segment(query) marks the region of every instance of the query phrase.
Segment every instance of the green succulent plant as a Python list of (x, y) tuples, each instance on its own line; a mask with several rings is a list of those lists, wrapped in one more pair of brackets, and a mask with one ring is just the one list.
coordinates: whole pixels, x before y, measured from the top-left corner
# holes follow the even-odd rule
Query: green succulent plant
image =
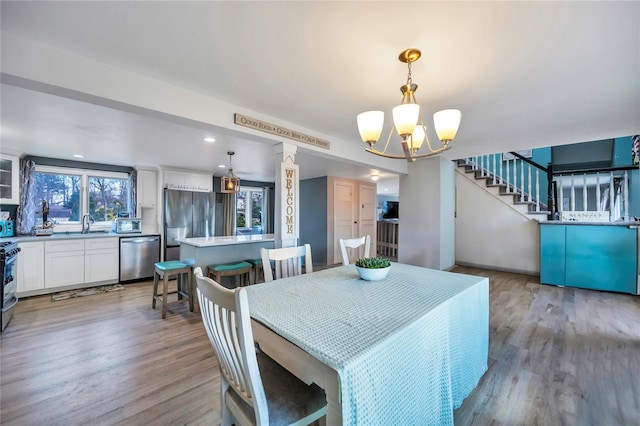
[(363, 258), (356, 260), (355, 265), (359, 267), (370, 269), (380, 269), (385, 268), (390, 266), (390, 262), (388, 258), (376, 257), (374, 258)]

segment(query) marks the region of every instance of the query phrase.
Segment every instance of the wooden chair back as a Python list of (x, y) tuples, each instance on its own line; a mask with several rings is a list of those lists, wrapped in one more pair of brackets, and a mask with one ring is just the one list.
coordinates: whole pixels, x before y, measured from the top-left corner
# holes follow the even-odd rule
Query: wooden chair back
[[(358, 249), (358, 254), (356, 259), (363, 257), (368, 258), (370, 255), (370, 235), (366, 235), (365, 237), (349, 239), (340, 239), (340, 245), (342, 256), (343, 261), (343, 265), (349, 265), (349, 257), (348, 253), (347, 248)], [(360, 251), (359, 248), (364, 245), (365, 247), (364, 252), (364, 256), (359, 255)]]
[[(256, 425), (269, 425), (267, 402), (258, 367), (251, 326), (246, 288), (238, 288), (229, 290), (207, 277), (203, 277), (201, 267), (196, 267), (194, 272), (197, 282), (197, 291), (201, 314), (207, 334), (218, 358), (222, 374), (221, 381), (221, 391), (223, 424), (230, 424), (230, 413), (225, 403), (225, 395), (230, 386), (247, 404), (254, 408)], [(237, 417), (243, 413), (232, 413)]]
[(310, 244), (306, 244), (302, 246), (272, 249), (261, 248), (262, 264), (264, 271), (264, 276), (265, 282), (272, 281), (274, 278), (271, 266), (271, 260), (275, 265), (275, 279), (284, 278), (299, 275), (303, 273), (302, 258), (304, 258), (304, 272), (309, 273), (313, 272)]

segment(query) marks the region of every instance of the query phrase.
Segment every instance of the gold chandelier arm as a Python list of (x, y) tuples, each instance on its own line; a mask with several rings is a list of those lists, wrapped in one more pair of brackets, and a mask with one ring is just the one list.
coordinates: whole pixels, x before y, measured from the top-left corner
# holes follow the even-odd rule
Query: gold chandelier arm
[(407, 158), (403, 155), (402, 156), (398, 155), (387, 154), (384, 152), (379, 151), (374, 149), (375, 148), (366, 148), (365, 151), (383, 157), (388, 158), (399, 159), (403, 159)]
[[(388, 147), (392, 136), (395, 129), (395, 125), (394, 124), (390, 130), (388, 137), (383, 150), (381, 151), (374, 150), (371, 146), (370, 150), (371, 148), (373, 151), (385, 153)], [(402, 158), (404, 157), (400, 157), (398, 158)], [(367, 150), (369, 150), (368, 148)]]
[(424, 158), (437, 155), (445, 151), (449, 150), (452, 146), (447, 145), (435, 150), (430, 151), (432, 152), (421, 154), (416, 154), (412, 156), (413, 161), (415, 161), (415, 159)]
[[(431, 151), (432, 152), (421, 154), (409, 154), (409, 156), (403, 155), (394, 155), (379, 151), (372, 148), (366, 148), (365, 151), (382, 157), (396, 159), (406, 159), (413, 162), (417, 159), (425, 158), (437, 155), (441, 153), (450, 149), (452, 147), (447, 145), (439, 149)], [(402, 143), (406, 145), (406, 141)], [(407, 153), (407, 151), (404, 152)]]
[(425, 138), (427, 145), (427, 147), (431, 154), (432, 153), (439, 153), (444, 151), (448, 149), (450, 149), (450, 147), (448, 144), (448, 142), (443, 143), (443, 146), (440, 148), (434, 149), (431, 147), (429, 139), (425, 131)]

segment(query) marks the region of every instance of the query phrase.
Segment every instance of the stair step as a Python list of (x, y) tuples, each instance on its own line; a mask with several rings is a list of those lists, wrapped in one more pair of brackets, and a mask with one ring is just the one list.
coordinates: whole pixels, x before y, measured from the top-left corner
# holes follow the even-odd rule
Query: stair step
[[(511, 184), (500, 183), (496, 177), (496, 184), (493, 183), (494, 176), (489, 173), (482, 177), (482, 171), (474, 168), (474, 166), (465, 160), (461, 159), (455, 161), (458, 167), (464, 167), (465, 173), (474, 173), (474, 180), (484, 180), (484, 186), (489, 190), (496, 195), (513, 197), (511, 204), (517, 210), (526, 215), (536, 216), (536, 220), (546, 220), (550, 212), (546, 210), (547, 206), (540, 202), (539, 207), (545, 210), (537, 211), (533, 210), (538, 204), (533, 198), (529, 201), (522, 201), (521, 198), (523, 196), (521, 191), (517, 191)], [(506, 192), (508, 188), (514, 189), (514, 192)], [(524, 200), (528, 200), (528, 195), (524, 194)]]

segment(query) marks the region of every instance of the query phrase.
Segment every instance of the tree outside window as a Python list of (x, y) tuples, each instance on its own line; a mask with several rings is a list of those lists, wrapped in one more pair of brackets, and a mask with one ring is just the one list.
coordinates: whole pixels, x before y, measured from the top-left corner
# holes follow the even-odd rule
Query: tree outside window
[[(91, 172), (90, 176), (87, 170), (44, 166), (37, 166), (35, 177), (35, 194), (37, 205), (43, 200), (47, 202), (49, 209), (48, 219), (58, 225), (58, 230), (74, 230), (79, 226), (83, 215), (88, 214), (94, 221), (96, 227), (101, 225), (105, 228), (110, 228), (112, 221), (122, 212), (129, 212), (129, 182), (126, 174), (110, 172)], [(40, 214), (36, 215), (36, 221), (41, 218)]]
[(128, 181), (125, 179), (121, 179), (97, 177), (89, 177), (89, 215), (96, 221), (112, 221), (118, 217), (118, 213), (128, 211)]
[(236, 235), (251, 234), (263, 234), (263, 190), (260, 188), (241, 187), (239, 192), (236, 195)]

